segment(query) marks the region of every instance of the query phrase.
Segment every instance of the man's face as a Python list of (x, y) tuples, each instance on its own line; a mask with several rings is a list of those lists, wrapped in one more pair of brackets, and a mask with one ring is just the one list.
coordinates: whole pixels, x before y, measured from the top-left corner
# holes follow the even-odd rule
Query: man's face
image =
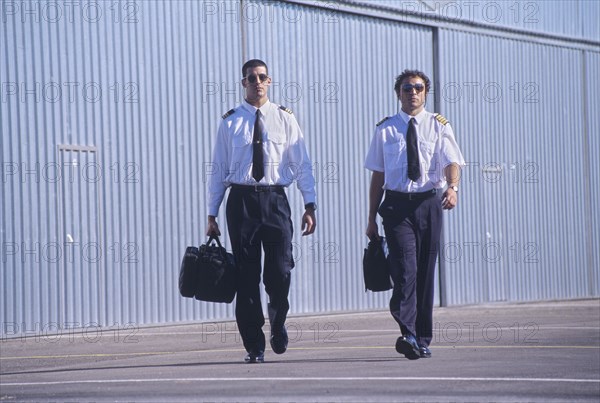
[(246, 71), (246, 77), (242, 79), (242, 84), (246, 91), (246, 100), (251, 103), (258, 102), (267, 98), (267, 90), (271, 83), (271, 78), (268, 76), (266, 68), (262, 66), (247, 68)]
[(410, 114), (415, 115), (422, 111), (425, 105), (426, 95), (425, 82), (418, 75), (413, 77), (409, 77), (403, 80), (398, 94), (397, 94), (401, 102), (402, 108), (403, 111)]

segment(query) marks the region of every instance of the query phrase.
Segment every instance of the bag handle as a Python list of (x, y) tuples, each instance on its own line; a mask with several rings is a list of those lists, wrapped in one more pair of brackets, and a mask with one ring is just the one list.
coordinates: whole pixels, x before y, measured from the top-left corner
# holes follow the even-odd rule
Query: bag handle
[(214, 236), (215, 235), (210, 235), (206, 244), (209, 245), (210, 245), (213, 240), (216, 241), (217, 244), (222, 257), (224, 260), (226, 257), (226, 252), (224, 248), (222, 246), (218, 235)]
[(207, 244), (209, 244), (210, 245), (213, 240), (216, 241), (217, 244), (220, 249), (222, 246), (219, 239), (219, 236), (210, 235), (208, 239)]

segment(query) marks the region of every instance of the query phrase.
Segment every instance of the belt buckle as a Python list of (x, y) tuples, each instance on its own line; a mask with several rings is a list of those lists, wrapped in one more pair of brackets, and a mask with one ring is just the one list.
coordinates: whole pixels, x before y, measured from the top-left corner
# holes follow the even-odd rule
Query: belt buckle
[(408, 194), (408, 199), (411, 201), (415, 199), (416, 193), (411, 192), (409, 193)]
[(254, 186), (253, 184), (254, 190), (257, 193), (261, 191), (260, 188), (260, 186), (256, 184)]

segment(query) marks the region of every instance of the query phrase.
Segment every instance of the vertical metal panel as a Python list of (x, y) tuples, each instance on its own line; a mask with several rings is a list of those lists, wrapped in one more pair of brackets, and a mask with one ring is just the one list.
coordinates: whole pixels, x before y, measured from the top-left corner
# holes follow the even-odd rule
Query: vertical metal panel
[[(583, 101), (582, 96), (563, 97), (573, 89), (564, 78), (569, 77), (577, 83), (583, 81), (580, 51), (456, 32), (442, 31), (440, 37), (443, 51), (440, 74), (443, 108), (453, 124), (469, 165), (464, 172), (459, 208), (449, 215), (445, 235), (456, 244), (446, 244), (444, 248), (448, 269), (450, 303), (467, 303), (508, 300), (527, 300), (590, 296), (587, 278), (591, 265), (586, 253), (586, 222), (581, 219), (586, 210), (583, 195), (582, 177), (578, 174), (586, 171), (581, 157), (584, 152)], [(518, 72), (513, 68), (518, 59)]]
[[(182, 299), (177, 293), (177, 271), (185, 246), (202, 243), (206, 217), (204, 197), (205, 179), (204, 175), (205, 163), (209, 162), (217, 119), (224, 112), (216, 101), (225, 94), (222, 84), (235, 73), (240, 62), (239, 26), (232, 15), (225, 23), (220, 18), (223, 14), (209, 14), (202, 2), (179, 2), (145, 2), (141, 4), (144, 9), (138, 28), (133, 32), (137, 44), (123, 54), (134, 54), (135, 59), (124, 64), (134, 66), (133, 81), (139, 84), (140, 101), (132, 105), (135, 139), (129, 155), (120, 158), (129, 165), (120, 166), (119, 194), (127, 193), (136, 198), (130, 201), (131, 211), (122, 218), (132, 217), (139, 210), (136, 221), (127, 223), (119, 220), (121, 233), (115, 239), (122, 252), (129, 251), (134, 259), (123, 262), (129, 273), (123, 273), (131, 287), (120, 288), (121, 300), (132, 299), (128, 312), (113, 312), (115, 320), (125, 323), (131, 320), (144, 323), (199, 319), (230, 318), (233, 314), (231, 306)], [(145, 284), (133, 298), (128, 297), (129, 290), (139, 283)], [(128, 233), (133, 228), (137, 228), (136, 234)]]
[(583, 179), (588, 181), (589, 191), (590, 216), (585, 220), (590, 228), (587, 232), (588, 242), (588, 256), (590, 256), (589, 281), (590, 295), (600, 295), (600, 213), (596, 201), (600, 199), (600, 189), (594, 179), (600, 170), (600, 138), (598, 134), (600, 130), (600, 98), (597, 94), (597, 90), (600, 86), (600, 52), (588, 52), (584, 53), (585, 77), (581, 85), (585, 88), (586, 99), (587, 131), (587, 144), (589, 168), (584, 172)]
[[(58, 191), (59, 238), (62, 242), (58, 243), (54, 253), (53, 245), (49, 243), (45, 249), (50, 252), (44, 254), (47, 260), (59, 260), (59, 282), (56, 291), (62, 296), (58, 323), (81, 324), (84, 319), (88, 323), (99, 324), (103, 304), (102, 297), (105, 286), (100, 264), (101, 256), (99, 218), (99, 187), (95, 177), (97, 164), (95, 147), (71, 147), (58, 145), (58, 166), (71, 168), (73, 172), (81, 173), (61, 182)], [(38, 282), (32, 281), (33, 286)]]
[(300, 193), (294, 186), (289, 193), (296, 230), (294, 240), (296, 260), (291, 293), (291, 308), (293, 312), (318, 312), (357, 309), (382, 308), (388, 305), (389, 293), (365, 293), (362, 275), (362, 254), (368, 240), (364, 235), (368, 211), (368, 191), (370, 175), (362, 166), (376, 123), (384, 117), (397, 113), (397, 103), (393, 88), (395, 77), (405, 68), (416, 68), (432, 72), (432, 34), (430, 29), (353, 15), (332, 12), (331, 8), (313, 8), (270, 3), (247, 3), (266, 17), (257, 21), (246, 20), (248, 39), (248, 58), (260, 58), (266, 61), (274, 80), (270, 93), (271, 101), (291, 107), (303, 130), (313, 162), (318, 191), (317, 232), (312, 237), (301, 237), (299, 225), (303, 207)]

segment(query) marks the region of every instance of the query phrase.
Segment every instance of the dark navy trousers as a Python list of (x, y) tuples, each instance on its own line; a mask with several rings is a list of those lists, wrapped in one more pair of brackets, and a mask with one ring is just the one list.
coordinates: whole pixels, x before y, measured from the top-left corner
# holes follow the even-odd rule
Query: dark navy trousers
[(435, 285), (435, 273), (442, 223), (442, 209), (440, 197), (435, 193), (411, 200), (402, 193), (387, 191), (385, 198), (379, 209), (379, 213), (382, 217), (385, 234), (389, 250), (390, 272), (394, 285), (392, 296), (390, 300), (390, 312), (399, 325), (403, 335), (412, 334), (421, 346), (429, 346), (432, 339), (433, 321), (432, 316)]
[[(293, 230), (290, 207), (283, 187), (257, 191), (252, 187), (240, 187), (232, 186), (227, 201), (226, 213), (229, 233), (238, 272), (236, 307), (235, 311), (237, 324), (245, 347), (248, 352), (265, 352), (265, 336), (262, 328), (265, 322), (261, 302), (260, 289), (261, 271), (266, 292), (269, 298), (268, 311), (271, 329), (280, 329), (284, 327), (289, 307), (290, 272), (294, 266), (292, 251), (292, 240)], [(264, 273), (261, 269), (261, 262), (264, 252)]]

